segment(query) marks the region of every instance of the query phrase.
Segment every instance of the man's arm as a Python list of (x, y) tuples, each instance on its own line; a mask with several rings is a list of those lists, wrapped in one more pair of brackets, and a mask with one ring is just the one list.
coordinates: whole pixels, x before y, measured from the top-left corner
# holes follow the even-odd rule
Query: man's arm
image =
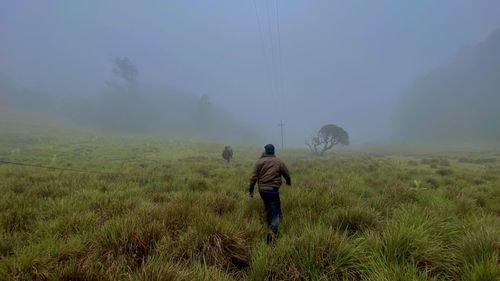
[(285, 180), (287, 185), (291, 185), (291, 178), (289, 174), (288, 168), (286, 166), (283, 162), (281, 162), (280, 169), (281, 169), (281, 173)]
[(256, 182), (257, 184), (259, 174), (260, 166), (258, 162), (254, 165), (254, 166), (251, 178), (250, 179), (249, 189), (248, 190), (249, 194), (253, 194), (254, 189)]

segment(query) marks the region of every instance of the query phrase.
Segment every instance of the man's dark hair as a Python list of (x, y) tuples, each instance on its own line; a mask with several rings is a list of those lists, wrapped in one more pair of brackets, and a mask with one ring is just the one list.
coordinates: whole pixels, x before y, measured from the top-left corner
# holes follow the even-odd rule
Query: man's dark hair
[(275, 152), (275, 148), (272, 144), (268, 144), (264, 146), (265, 150), (265, 153), (268, 154), (273, 155)]

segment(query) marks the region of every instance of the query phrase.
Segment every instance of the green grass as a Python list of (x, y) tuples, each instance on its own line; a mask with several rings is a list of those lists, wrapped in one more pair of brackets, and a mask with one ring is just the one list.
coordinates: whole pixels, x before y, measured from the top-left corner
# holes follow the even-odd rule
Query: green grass
[(283, 186), (281, 194), (283, 215), (279, 240), (271, 247), (265, 243), (266, 232), (260, 198), (248, 199), (246, 192), (249, 174), (261, 149), (234, 145), (235, 159), (229, 166), (220, 157), (224, 144), (159, 139), (151, 137), (119, 137), (80, 134), (72, 136), (33, 137), (26, 135), (1, 135), (0, 159), (105, 173), (80, 173), (0, 164), (0, 280), (497, 280), (500, 276), (500, 154), (496, 152), (476, 152), (466, 151), (442, 153), (403, 152), (351, 150), (316, 158), (300, 150), (278, 152), (291, 171), (293, 187)]

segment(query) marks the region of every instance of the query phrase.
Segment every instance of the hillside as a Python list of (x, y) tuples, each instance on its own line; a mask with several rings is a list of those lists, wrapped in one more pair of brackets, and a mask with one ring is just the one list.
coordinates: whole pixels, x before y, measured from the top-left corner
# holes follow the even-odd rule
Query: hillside
[(225, 141), (249, 143), (255, 142), (259, 139), (249, 126), (241, 122), (238, 118), (219, 106), (212, 103), (207, 95), (199, 97), (190, 93), (174, 88), (165, 88), (161, 89), (145, 86), (139, 87), (133, 91), (125, 91), (121, 89), (106, 88), (94, 95), (80, 94), (76, 88), (74, 93), (46, 93), (41, 90), (23, 89), (11, 85), (7, 83), (0, 83), (1, 98), (4, 115), (9, 112), (9, 127), (15, 127), (18, 119), (20, 128), (32, 127), (29, 122), (37, 123), (39, 118), (55, 123), (63, 123), (70, 127), (88, 130), (95, 130), (107, 133), (128, 134), (142, 134), (181, 138), (194, 138), (218, 141)]
[(398, 134), (408, 139), (418, 140), (471, 141), (483, 140), (500, 141), (500, 28), (484, 41), (473, 47), (464, 50), (457, 55), (449, 65), (433, 70), (424, 77), (415, 82), (412, 88), (405, 94), (396, 114), (396, 128)]

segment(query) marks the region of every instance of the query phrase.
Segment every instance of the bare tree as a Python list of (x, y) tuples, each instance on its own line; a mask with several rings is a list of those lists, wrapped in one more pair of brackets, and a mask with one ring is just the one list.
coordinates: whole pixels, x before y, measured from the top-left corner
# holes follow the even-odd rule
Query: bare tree
[(336, 145), (349, 145), (349, 136), (347, 132), (342, 128), (333, 124), (329, 124), (322, 127), (319, 131), (316, 136), (312, 137), (310, 142), (306, 142), (306, 144), (313, 153), (317, 155), (321, 155), (332, 148)]

